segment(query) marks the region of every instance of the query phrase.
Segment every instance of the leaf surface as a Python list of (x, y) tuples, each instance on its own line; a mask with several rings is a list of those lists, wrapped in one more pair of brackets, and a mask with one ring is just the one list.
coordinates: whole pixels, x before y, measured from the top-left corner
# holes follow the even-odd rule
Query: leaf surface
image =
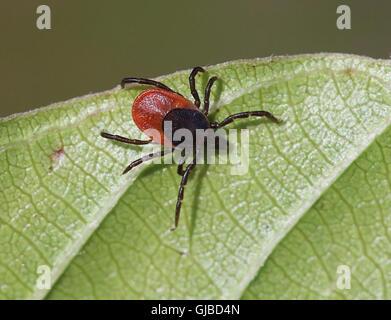
[[(211, 118), (222, 121), (228, 114), (249, 110), (267, 110), (284, 120), (283, 124), (277, 125), (264, 120), (244, 120), (235, 122), (230, 128), (250, 128), (249, 172), (245, 175), (231, 175), (232, 165), (200, 165), (191, 176), (186, 188), (180, 227), (174, 232), (168, 232), (173, 223), (175, 203), (180, 180), (175, 166), (146, 164), (124, 176), (119, 175), (126, 165), (145, 153), (145, 149), (112, 142), (99, 137), (99, 130), (145, 140), (131, 120), (131, 103), (144, 87), (109, 91), (72, 100), (29, 113), (3, 119), (0, 124), (1, 211), (0, 216), (0, 297), (5, 298), (71, 298), (206, 298), (385, 297), (389, 296), (389, 242), (390, 208), (388, 196), (388, 130), (391, 120), (391, 62), (349, 55), (321, 54), (267, 59), (235, 61), (208, 68), (208, 72), (197, 79), (197, 88), (204, 88), (209, 76), (218, 75), (219, 80), (211, 95)], [(337, 293), (335, 267), (340, 264), (351, 265), (353, 278), (364, 290)], [(190, 99), (187, 80), (189, 72), (184, 71), (159, 79)], [(50, 266), (55, 284), (51, 290), (37, 288), (37, 268), (42, 265)], [(296, 263), (304, 265), (292, 271), (290, 267)], [(351, 242), (341, 245), (338, 236)], [(290, 290), (283, 290), (288, 283)]]

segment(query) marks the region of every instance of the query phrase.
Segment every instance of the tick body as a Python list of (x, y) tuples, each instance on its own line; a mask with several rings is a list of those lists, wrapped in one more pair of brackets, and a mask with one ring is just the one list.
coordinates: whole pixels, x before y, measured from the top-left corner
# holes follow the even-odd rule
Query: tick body
[(164, 124), (171, 121), (173, 134), (178, 129), (185, 128), (194, 131), (197, 129), (206, 129), (211, 127), (208, 119), (205, 115), (196, 105), (177, 93), (161, 89), (148, 89), (140, 94), (134, 101), (132, 109), (132, 116), (135, 123), (139, 129), (145, 133), (154, 141), (170, 148), (175, 148), (177, 144), (172, 138), (172, 136), (167, 136), (167, 132), (164, 131)]
[[(154, 158), (164, 156), (175, 151), (179, 147), (180, 141), (173, 140), (176, 130), (185, 129), (189, 131), (195, 140), (195, 134), (196, 130), (216, 129), (223, 127), (236, 119), (247, 118), (251, 116), (260, 117), (265, 117), (276, 123), (280, 121), (267, 111), (251, 111), (234, 114), (229, 116), (221, 122), (210, 122), (208, 118), (210, 92), (213, 84), (217, 79), (217, 77), (210, 78), (205, 88), (203, 108), (200, 108), (201, 102), (197, 91), (195, 87), (195, 77), (198, 72), (206, 72), (202, 67), (195, 67), (189, 77), (189, 81), (191, 93), (194, 99), (194, 103), (184, 98), (181, 94), (176, 92), (162, 83), (153, 80), (141, 78), (125, 78), (120, 82), (123, 89), (127, 83), (134, 83), (150, 85), (156, 87), (144, 91), (138, 95), (133, 104), (132, 109), (132, 117), (137, 127), (149, 137), (149, 140), (143, 140), (131, 139), (116, 135), (110, 134), (105, 132), (101, 132), (101, 137), (135, 145), (142, 145), (151, 143), (153, 141), (164, 146), (164, 150), (147, 155), (130, 163), (123, 172), (123, 175), (138, 165)], [(187, 183), (190, 172), (197, 166), (198, 147), (195, 143), (193, 146), (193, 160), (184, 170), (185, 158), (179, 163), (177, 172), (182, 177), (179, 189), (175, 213), (175, 221), (173, 230), (177, 229), (184, 193), (184, 189)], [(170, 131), (165, 130), (167, 124), (169, 124), (171, 129)]]

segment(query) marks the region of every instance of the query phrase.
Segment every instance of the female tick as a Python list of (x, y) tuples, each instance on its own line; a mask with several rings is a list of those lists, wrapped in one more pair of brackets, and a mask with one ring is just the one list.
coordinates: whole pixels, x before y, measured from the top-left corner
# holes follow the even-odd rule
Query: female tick
[[(239, 118), (246, 118), (250, 116), (265, 117), (276, 123), (280, 121), (267, 111), (251, 111), (234, 114), (229, 116), (221, 122), (210, 122), (208, 118), (209, 106), (209, 100), (211, 88), (217, 77), (210, 78), (205, 89), (203, 109), (200, 108), (201, 102), (197, 91), (195, 87), (195, 77), (198, 72), (206, 72), (202, 67), (195, 67), (192, 71), (189, 77), (189, 81), (191, 93), (194, 99), (194, 103), (188, 100), (162, 83), (153, 80), (141, 78), (125, 78), (120, 82), (123, 89), (127, 83), (134, 83), (150, 85), (156, 88), (146, 90), (137, 96), (132, 107), (132, 118), (139, 129), (151, 138), (148, 140), (143, 140), (129, 139), (121, 136), (109, 134), (105, 132), (101, 132), (102, 137), (130, 144), (139, 145), (149, 144), (153, 141), (161, 144), (165, 147), (163, 151), (152, 153), (134, 161), (127, 166), (123, 172), (123, 174), (145, 161), (174, 152), (178, 146), (180, 142), (173, 139), (176, 131), (181, 129), (185, 129), (190, 131), (195, 142), (195, 133), (197, 129), (213, 129), (215, 130), (224, 126)], [(184, 194), (184, 188), (186, 184), (190, 173), (195, 167), (197, 163), (197, 150), (198, 146), (194, 145), (194, 156), (192, 161), (184, 170), (183, 167), (186, 159), (182, 159), (178, 166), (177, 172), (182, 177), (179, 189), (176, 207), (175, 218), (175, 227), (170, 230), (175, 230), (178, 225), (181, 207)], [(170, 123), (172, 129), (169, 135), (164, 129), (166, 123)]]

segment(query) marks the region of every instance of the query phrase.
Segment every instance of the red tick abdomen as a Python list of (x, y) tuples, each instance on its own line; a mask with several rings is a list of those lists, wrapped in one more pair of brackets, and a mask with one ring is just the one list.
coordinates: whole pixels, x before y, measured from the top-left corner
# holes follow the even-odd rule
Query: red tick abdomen
[(193, 103), (177, 93), (168, 91), (161, 89), (148, 89), (139, 94), (135, 100), (132, 107), (132, 116), (135, 123), (139, 129), (145, 133), (154, 141), (166, 146), (173, 147), (169, 141), (165, 141), (163, 131), (163, 121), (168, 112), (174, 109), (183, 108), (198, 109)]

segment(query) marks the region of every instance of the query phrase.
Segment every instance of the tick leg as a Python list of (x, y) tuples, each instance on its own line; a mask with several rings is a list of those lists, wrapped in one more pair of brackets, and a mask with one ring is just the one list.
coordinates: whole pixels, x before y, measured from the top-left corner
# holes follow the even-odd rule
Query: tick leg
[(280, 123), (282, 121), (275, 117), (270, 113), (266, 111), (250, 111), (248, 112), (243, 112), (235, 114), (229, 116), (221, 122), (219, 123), (211, 123), (211, 127), (215, 129), (220, 128), (232, 122), (236, 119), (243, 118), (247, 118), (251, 116), (261, 117), (265, 117), (276, 123)]
[(183, 174), (178, 194), (175, 217), (175, 227), (170, 230), (173, 231), (178, 227), (178, 225), (183, 198), (184, 196), (184, 189), (187, 183), (188, 177), (190, 172), (196, 165), (196, 157), (195, 157), (191, 164), (188, 165), (185, 170)]
[(134, 83), (150, 85), (157, 87), (161, 89), (177, 93), (178, 92), (176, 92), (162, 83), (161, 83), (157, 81), (148, 79), (140, 78), (123, 78), (121, 82), (121, 87), (124, 88), (126, 83)]
[(151, 160), (158, 157), (161, 157), (169, 153), (173, 152), (173, 149), (165, 149), (165, 150), (149, 154), (138, 159), (133, 161), (132, 163), (128, 165), (122, 173), (122, 175), (125, 174), (132, 169), (142, 163), (146, 161)]
[(183, 166), (185, 161), (182, 162), (178, 165), (177, 172), (178, 175), (183, 176), (185, 171), (183, 170)]
[(152, 139), (148, 140), (144, 140), (130, 139), (117, 135), (113, 135), (102, 131), (100, 134), (103, 137), (107, 139), (109, 139), (122, 142), (129, 144), (139, 145), (143, 145), (148, 144), (152, 142)]
[(217, 79), (216, 75), (215, 77), (210, 78), (205, 89), (204, 102), (204, 109), (203, 111), (205, 115), (208, 115), (209, 111), (209, 101), (211, 88), (213, 84)]
[(192, 96), (193, 96), (195, 101), (195, 105), (198, 107), (200, 107), (200, 99), (197, 91), (195, 87), (195, 77), (198, 72), (205, 72), (205, 71), (202, 67), (196, 66), (192, 71), (189, 77), (189, 82)]
[(185, 172), (183, 169), (183, 167), (185, 163), (188, 158), (188, 154), (187, 156), (185, 152), (185, 155), (180, 159), (177, 170), (177, 174), (181, 176), (183, 176)]

